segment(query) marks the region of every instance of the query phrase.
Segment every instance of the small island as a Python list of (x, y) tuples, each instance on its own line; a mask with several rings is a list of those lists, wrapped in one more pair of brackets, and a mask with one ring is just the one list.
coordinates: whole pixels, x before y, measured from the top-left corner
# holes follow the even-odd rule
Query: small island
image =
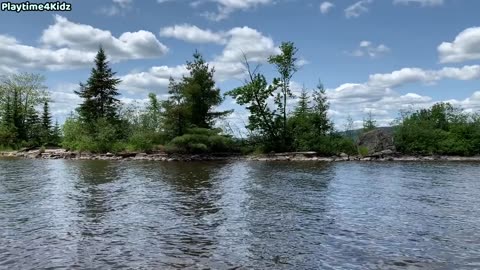
[[(256, 68), (251, 67), (246, 57), (244, 63), (247, 73), (245, 84), (222, 95), (214, 79), (215, 69), (206, 62), (200, 53), (195, 52), (192, 61), (187, 61), (188, 75), (177, 81), (171, 78), (168, 98), (160, 101), (154, 93), (149, 94), (147, 104), (123, 104), (118, 97), (117, 85), (121, 82), (109, 66), (104, 48), (99, 49), (89, 78), (75, 92), (83, 101), (61, 126), (58, 122), (53, 124), (49, 105), (52, 101), (40, 75), (24, 73), (5, 77), (0, 85), (0, 157), (22, 157), (26, 158), (181, 161), (238, 159), (259, 160), (360, 161), (392, 161), (459, 160), (480, 161), (480, 116), (476, 113), (470, 113), (446, 103), (438, 103), (429, 108), (408, 112), (402, 112), (391, 127), (379, 128), (370, 112), (363, 122), (363, 128), (355, 130), (351, 116), (343, 131), (338, 131), (329, 117), (329, 102), (321, 81), (314, 91), (304, 88), (298, 96), (292, 92), (291, 81), (298, 68), (297, 49), (293, 42), (284, 42), (280, 47), (280, 54), (269, 56), (269, 62), (279, 73), (271, 82)], [(249, 112), (248, 121), (243, 127), (233, 127), (231, 123), (225, 120), (234, 110), (222, 111), (218, 110), (228, 96)]]

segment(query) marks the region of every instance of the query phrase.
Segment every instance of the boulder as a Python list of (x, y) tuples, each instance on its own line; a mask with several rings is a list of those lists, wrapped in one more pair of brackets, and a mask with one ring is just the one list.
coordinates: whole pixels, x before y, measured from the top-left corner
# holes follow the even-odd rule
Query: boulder
[(358, 146), (364, 148), (368, 150), (368, 156), (374, 156), (380, 154), (383, 156), (386, 155), (392, 155), (395, 153), (395, 149), (393, 135), (383, 130), (379, 129), (373, 130), (360, 135), (358, 142)]

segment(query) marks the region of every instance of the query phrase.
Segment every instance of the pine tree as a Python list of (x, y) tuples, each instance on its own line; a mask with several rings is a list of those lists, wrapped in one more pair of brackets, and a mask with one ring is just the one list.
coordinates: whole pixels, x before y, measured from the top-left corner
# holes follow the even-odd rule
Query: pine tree
[(328, 116), (328, 111), (330, 107), (326, 96), (326, 92), (322, 83), (320, 81), (316, 90), (313, 95), (313, 101), (314, 105), (312, 109), (312, 128), (316, 135), (318, 136), (322, 135), (326, 135), (333, 130), (333, 124)]
[(41, 117), (42, 127), (43, 129), (49, 131), (49, 133), (52, 127), (52, 118), (51, 116), (48, 102), (44, 102), (43, 108), (42, 119)]
[(168, 100), (162, 102), (162, 109), (164, 110), (162, 122), (164, 129), (165, 133), (171, 138), (183, 135), (188, 127), (189, 123), (187, 121), (189, 118), (189, 113), (186, 107), (185, 103), (185, 99), (181, 92), (181, 87), (180, 83), (175, 82), (174, 78), (170, 78), (169, 89), (169, 96)]
[(49, 105), (47, 101), (45, 101), (43, 107), (43, 109), (41, 119), (41, 135), (40, 133), (42, 145), (43, 144), (47, 144), (51, 143), (52, 131), (52, 118), (50, 112)]
[(59, 146), (61, 142), (61, 139), (62, 135), (60, 126), (58, 122), (58, 120), (56, 120), (55, 124), (52, 129), (51, 136), (51, 143), (56, 146)]
[(26, 133), (27, 137), (26, 138), (28, 145), (33, 146), (39, 146), (41, 143), (41, 136), (42, 126), (40, 118), (36, 110), (32, 106), (27, 109), (25, 120), (26, 122)]
[(118, 114), (119, 100), (116, 98), (119, 94), (116, 87), (122, 81), (114, 77), (116, 73), (112, 71), (107, 60), (107, 57), (103, 48), (100, 48), (95, 59), (95, 66), (92, 70), (89, 78), (85, 84), (80, 84), (80, 91), (76, 91), (74, 92), (83, 99), (83, 102), (78, 109), (79, 115), (81, 116), (82, 120), (89, 124), (93, 124), (100, 118), (104, 118), (109, 121), (118, 120)]
[(305, 87), (304, 86), (300, 95), (298, 103), (296, 109), (295, 107), (294, 115), (300, 116), (304, 115), (308, 112), (310, 111), (309, 104), (309, 98), (310, 98), (307, 91)]
[(4, 113), (2, 116), (2, 124), (5, 126), (13, 126), (13, 120), (12, 103), (10, 99), (10, 96), (7, 96), (5, 106)]
[(214, 120), (231, 112), (213, 112), (212, 109), (216, 106), (220, 105), (223, 100), (222, 96), (220, 94), (220, 89), (215, 86), (214, 76), (215, 70), (206, 63), (200, 53), (196, 51), (193, 56), (194, 58), (193, 62), (187, 62), (187, 68), (191, 74), (183, 78), (180, 84), (180, 91), (185, 100), (185, 104), (190, 112), (190, 124), (193, 126), (203, 128), (212, 128)]

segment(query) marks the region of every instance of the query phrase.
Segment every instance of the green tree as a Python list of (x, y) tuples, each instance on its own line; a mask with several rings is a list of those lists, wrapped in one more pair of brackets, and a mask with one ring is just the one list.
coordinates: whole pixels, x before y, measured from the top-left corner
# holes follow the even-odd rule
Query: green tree
[(50, 140), (51, 144), (55, 146), (59, 146), (61, 144), (62, 138), (62, 133), (61, 128), (57, 120), (56, 120), (51, 132), (51, 136)]
[(273, 84), (276, 87), (280, 89), (275, 98), (275, 102), (281, 118), (280, 121), (282, 124), (282, 149), (288, 149), (287, 143), (288, 134), (287, 125), (287, 112), (288, 114), (287, 102), (289, 98), (293, 97), (290, 87), (290, 83), (293, 76), (298, 70), (296, 55), (298, 51), (293, 42), (283, 42), (280, 47), (281, 54), (270, 56), (268, 60), (270, 64), (273, 64), (276, 68), (279, 74), (279, 78), (274, 79)]
[(263, 145), (268, 149), (265, 150), (277, 150), (280, 139), (280, 135), (275, 118), (276, 112), (269, 107), (268, 101), (274, 94), (276, 87), (267, 83), (265, 76), (257, 72), (258, 68), (252, 69), (245, 56), (245, 65), (247, 70), (248, 76), (243, 86), (234, 89), (226, 93), (228, 95), (235, 99), (238, 105), (246, 106), (246, 109), (250, 112), (248, 125), (246, 127), (254, 134), (258, 134), (258, 137)]
[(80, 90), (74, 92), (84, 100), (78, 109), (81, 119), (91, 127), (95, 126), (95, 124), (100, 118), (104, 118), (111, 122), (118, 122), (118, 117), (119, 101), (117, 98), (118, 94), (117, 86), (122, 80), (115, 78), (115, 74), (109, 66), (105, 52), (102, 47), (100, 48), (95, 58), (95, 66), (91, 71), (90, 77), (85, 84), (80, 83)]
[(377, 128), (376, 120), (374, 120), (373, 116), (371, 111), (370, 111), (367, 116), (367, 118), (364, 118), (363, 123), (363, 132), (367, 132), (373, 130)]
[(46, 100), (43, 105), (43, 109), (41, 119), (41, 133), (40, 135), (42, 144), (47, 144), (51, 143), (52, 131), (52, 117), (50, 113), (49, 104)]
[(48, 93), (47, 89), (44, 85), (44, 77), (37, 74), (25, 73), (3, 76), (0, 81), (0, 111), (1, 125), (4, 125), (3, 132), (8, 131), (13, 133), (8, 135), (9, 143), (16, 147), (21, 145), (22, 143), (30, 145), (33, 144), (28, 142), (32, 127), (27, 124), (27, 121), (32, 109), (48, 100)]
[(143, 125), (148, 129), (156, 132), (160, 132), (161, 128), (162, 114), (161, 104), (157, 97), (154, 93), (149, 93), (148, 98), (149, 98), (149, 102), (146, 108), (146, 111), (143, 115)]
[(41, 120), (37, 111), (32, 107), (29, 107), (26, 113), (27, 138), (27, 145), (32, 147), (36, 146), (40, 146), (42, 142), (41, 138), (42, 126)]
[(333, 124), (328, 116), (328, 112), (330, 105), (327, 99), (326, 92), (322, 83), (320, 81), (316, 90), (313, 95), (313, 103), (314, 105), (312, 109), (312, 129), (316, 136), (324, 136), (332, 132), (333, 128)]
[(192, 62), (187, 62), (187, 68), (189, 71), (189, 76), (184, 76), (180, 84), (180, 92), (184, 98), (185, 105), (189, 111), (190, 124), (195, 127), (212, 129), (214, 121), (220, 117), (224, 116), (231, 112), (217, 112), (213, 111), (214, 108), (222, 103), (223, 99), (220, 93), (220, 89), (216, 87), (216, 84), (214, 78), (215, 69), (210, 67), (204, 60), (201, 54), (195, 51)]
[(172, 138), (183, 135), (186, 131), (189, 125), (188, 119), (190, 118), (190, 111), (187, 109), (186, 102), (181, 90), (181, 84), (176, 82), (173, 78), (170, 78), (169, 89), (169, 98), (161, 103), (164, 112), (162, 118), (162, 122), (164, 130), (168, 138), (172, 139)]
[(429, 155), (433, 154), (456, 155), (471, 155), (480, 154), (480, 123), (477, 115), (466, 113), (448, 103), (439, 103), (434, 105), (430, 108), (418, 110), (404, 117), (395, 130), (395, 141), (397, 149), (403, 153), (412, 154), (422, 154)]

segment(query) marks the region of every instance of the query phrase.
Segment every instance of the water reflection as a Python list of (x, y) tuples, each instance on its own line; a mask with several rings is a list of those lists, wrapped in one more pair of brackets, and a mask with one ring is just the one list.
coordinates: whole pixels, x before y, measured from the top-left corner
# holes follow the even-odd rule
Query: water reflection
[(306, 163), (231, 162), (219, 163), (185, 163), (15, 160), (0, 160), (0, 269), (62, 268), (91, 269), (103, 268), (128, 269), (418, 269), (478, 269), (480, 235), (478, 225), (480, 221), (479, 166), (475, 164), (429, 163), (340, 163), (336, 164)]

